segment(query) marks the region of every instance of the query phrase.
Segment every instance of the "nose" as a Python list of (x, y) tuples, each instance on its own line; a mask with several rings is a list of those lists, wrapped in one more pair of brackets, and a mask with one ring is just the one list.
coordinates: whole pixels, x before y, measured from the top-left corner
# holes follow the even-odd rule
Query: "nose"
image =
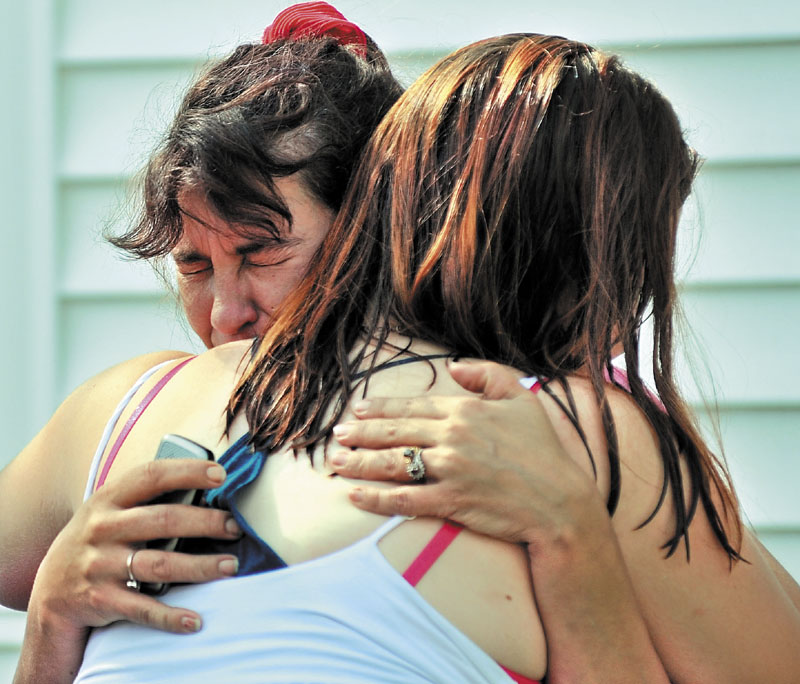
[(259, 311), (247, 285), (243, 280), (235, 276), (215, 277), (214, 288), (214, 297), (211, 313), (212, 341), (214, 345), (255, 336), (257, 332), (255, 328), (259, 317)]

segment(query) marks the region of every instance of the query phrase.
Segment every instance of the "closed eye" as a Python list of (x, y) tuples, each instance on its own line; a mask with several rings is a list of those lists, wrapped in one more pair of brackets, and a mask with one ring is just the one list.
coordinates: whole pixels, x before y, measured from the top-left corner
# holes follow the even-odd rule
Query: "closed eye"
[(273, 255), (272, 259), (267, 258), (266, 255), (261, 258), (248, 258), (245, 263), (245, 265), (256, 268), (264, 268), (278, 266), (290, 260), (291, 256), (289, 255), (282, 258), (273, 258), (277, 255)]
[(175, 259), (176, 267), (180, 275), (185, 276), (194, 276), (203, 274), (213, 270), (211, 263), (205, 259), (191, 259), (183, 260)]
[(258, 268), (274, 267), (282, 264), (288, 261), (293, 257), (292, 248), (297, 241), (295, 240), (286, 240), (279, 243), (273, 242), (267, 244), (261, 243), (252, 243), (240, 247), (236, 250), (243, 258), (243, 265)]
[(204, 274), (211, 271), (211, 266), (206, 268), (197, 269), (193, 270), (189, 270), (179, 269), (179, 273), (183, 276), (195, 276)]

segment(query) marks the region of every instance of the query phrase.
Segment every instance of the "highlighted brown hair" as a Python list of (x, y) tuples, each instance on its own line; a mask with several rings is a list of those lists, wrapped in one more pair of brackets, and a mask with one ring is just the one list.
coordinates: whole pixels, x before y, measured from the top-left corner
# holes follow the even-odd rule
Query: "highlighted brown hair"
[[(519, 34), (488, 39), (454, 52), (426, 72), (402, 97), (376, 131), (340, 213), (307, 280), (266, 335), (249, 370), (232, 399), (231, 411), (246, 410), (256, 446), (293, 440), (300, 446), (320, 440), (339, 416), (366, 355), (365, 340), (383, 343), (390, 328), (438, 343), (460, 355), (491, 359), (558, 382), (580, 368), (589, 373), (602, 414), (608, 445), (611, 480), (608, 508), (612, 514), (619, 498), (620, 472), (616, 435), (606, 396), (613, 346), (622, 345), (629, 368), (630, 393), (658, 434), (664, 468), (663, 490), (656, 512), (669, 495), (675, 511), (674, 535), (664, 545), (670, 555), (684, 539), (688, 555), (688, 528), (697, 506), (702, 504), (723, 548), (736, 559), (738, 540), (729, 541), (727, 521), (739, 538), (737, 505), (723, 468), (704, 443), (673, 378), (673, 321), (676, 298), (673, 263), (679, 214), (696, 174), (699, 159), (685, 141), (673, 109), (651, 83), (590, 46), (557, 37)], [(640, 326), (648, 311), (653, 323), (652, 371), (660, 404), (647, 393), (638, 370)], [(334, 400), (334, 418), (323, 420), (323, 408)], [(680, 470), (681, 457), (688, 466), (686, 477)]]

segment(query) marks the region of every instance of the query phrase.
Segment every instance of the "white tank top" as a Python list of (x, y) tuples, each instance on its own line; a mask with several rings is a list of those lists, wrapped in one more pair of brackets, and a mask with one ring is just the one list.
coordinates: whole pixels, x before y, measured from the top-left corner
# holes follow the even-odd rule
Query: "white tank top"
[(162, 598), (166, 603), (193, 609), (203, 616), (204, 626), (200, 633), (176, 636), (122, 621), (92, 632), (76, 684), (169, 684), (286, 683), (350, 684), (384, 682), (403, 684), (509, 683), (513, 681), (496, 662), (438, 612), (391, 566), (377, 547), (378, 540), (405, 519), (395, 517), (355, 544), (320, 558), (265, 573), (172, 589)]
[[(200, 633), (176, 635), (122, 621), (92, 631), (75, 684), (263, 684), (357, 684), (361, 683), (432, 684), (507, 684), (515, 680), (483, 650), (428, 603), (384, 557), (376, 543), (406, 519), (395, 516), (360, 541), (322, 557), (269, 572), (221, 580), (206, 584), (175, 587), (159, 599), (168, 604), (191, 609), (203, 616), (204, 625)], [(132, 391), (116, 411), (94, 459), (99, 462), (111, 431)], [(93, 466), (87, 489), (90, 494), (98, 465)], [(135, 386), (141, 386), (151, 370)]]

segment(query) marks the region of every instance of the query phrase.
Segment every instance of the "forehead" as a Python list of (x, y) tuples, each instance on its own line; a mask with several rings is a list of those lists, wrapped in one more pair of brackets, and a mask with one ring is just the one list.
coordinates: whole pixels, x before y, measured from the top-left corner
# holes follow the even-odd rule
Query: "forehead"
[(221, 216), (202, 188), (180, 192), (178, 202), (183, 218), (184, 227), (188, 224), (194, 228), (204, 227), (208, 230), (231, 235), (237, 234), (250, 239), (261, 239), (270, 234), (277, 239), (286, 237), (297, 228), (296, 223), (305, 224), (319, 216), (331, 220), (334, 213), (330, 207), (311, 193), (299, 172), (289, 176), (273, 179), (271, 188), (262, 187), (263, 201), (237, 206), (225, 216)]
[(281, 236), (280, 223), (270, 228), (253, 226), (246, 226), (232, 223), (219, 216), (202, 195), (196, 194), (182, 198), (180, 203), (183, 216), (181, 237), (173, 252), (180, 252), (185, 249), (194, 248), (207, 249), (210, 243), (219, 243), (232, 249), (239, 243), (256, 241), (265, 243), (278, 242)]
[(259, 223), (233, 222), (220, 216), (202, 191), (186, 192), (179, 197), (179, 203), (183, 216), (183, 232), (176, 249), (189, 245), (197, 246), (212, 239), (236, 246), (245, 243), (259, 243), (265, 245), (280, 245), (317, 237), (326, 233), (333, 221), (334, 211), (308, 191), (298, 174), (274, 180), (276, 199), (286, 210), (289, 218), (264, 206)]
[[(178, 201), (182, 218), (182, 234), (179, 244), (190, 238), (194, 241), (213, 235), (220, 238), (272, 241), (278, 240), (290, 231), (292, 221), (277, 212), (264, 208), (260, 210), (258, 219), (247, 222), (239, 220), (232, 220), (221, 215), (203, 191), (196, 190), (180, 194)], [(287, 212), (291, 218), (291, 212), (287, 207)]]

